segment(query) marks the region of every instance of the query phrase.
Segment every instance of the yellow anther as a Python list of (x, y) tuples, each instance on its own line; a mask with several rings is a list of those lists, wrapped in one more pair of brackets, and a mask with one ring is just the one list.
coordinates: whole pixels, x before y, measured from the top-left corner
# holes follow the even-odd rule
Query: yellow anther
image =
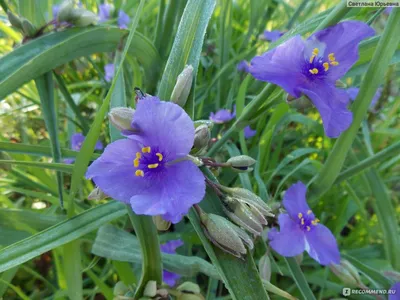
[(312, 225), (316, 226), (320, 220), (319, 219), (315, 219), (311, 222), (312, 224)]
[(330, 53), (328, 56), (328, 59), (331, 61), (335, 61), (335, 58), (334, 53)]
[(139, 158), (135, 158), (137, 159), (134, 159), (134, 167), (136, 167), (136, 169), (139, 165)]
[(144, 177), (144, 172), (141, 170), (136, 170), (135, 173), (136, 176), (140, 177)]
[(312, 63), (314, 59), (316, 56), (314, 55), (313, 54), (310, 58), (309, 62)]
[(303, 216), (303, 214), (302, 213), (298, 213), (298, 217), (300, 220)]
[(312, 210), (308, 210), (307, 213), (308, 215), (312, 213)]
[(310, 69), (309, 72), (312, 74), (318, 74), (318, 72), (319, 72), (317, 68), (312, 68), (314, 69)]
[(304, 225), (304, 218), (301, 218), (301, 225)]
[(325, 62), (326, 63), (323, 63), (324, 70), (327, 71), (328, 71), (329, 67), (329, 63)]
[(311, 230), (310, 226), (308, 226), (306, 227), (307, 231), (310, 231)]
[(136, 154), (136, 158), (140, 159), (142, 155), (140, 154), (142, 153), (138, 152)]
[(159, 161), (161, 162), (163, 159), (163, 155), (160, 153), (156, 153), (156, 157), (157, 156)]
[(318, 48), (314, 48), (312, 52), (313, 55), (316, 56), (319, 54), (319, 49)]
[(142, 150), (143, 153), (150, 153), (151, 149), (151, 147), (147, 146), (149, 147), (143, 147)]
[(153, 164), (149, 164), (148, 167), (149, 169), (153, 169), (158, 167), (159, 164), (157, 163)]
[(339, 62), (335, 61), (331, 61), (331, 63), (329, 63), (333, 66), (335, 66), (339, 65)]

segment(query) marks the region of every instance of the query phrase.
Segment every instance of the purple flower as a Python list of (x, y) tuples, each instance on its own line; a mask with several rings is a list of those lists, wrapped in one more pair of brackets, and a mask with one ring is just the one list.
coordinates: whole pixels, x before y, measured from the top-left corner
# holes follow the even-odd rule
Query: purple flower
[(256, 135), (256, 130), (251, 129), (251, 127), (250, 126), (246, 126), (244, 129), (244, 135), (246, 139), (248, 139)]
[(86, 177), (92, 178), (95, 183), (104, 193), (117, 200), (130, 204), (135, 214), (153, 215), (161, 215), (164, 219), (173, 223), (179, 222), (193, 204), (200, 203), (205, 193), (205, 180), (203, 174), (193, 162), (186, 159), (193, 145), (195, 129), (193, 122), (183, 109), (174, 103), (161, 101), (156, 97), (147, 96), (138, 101), (137, 108), (131, 126), (135, 132), (128, 136), (128, 139), (120, 139), (108, 145), (102, 155), (89, 166)]
[[(356, 98), (358, 94), (359, 90), (360, 89), (356, 87), (352, 87), (347, 89), (347, 92), (351, 100), (354, 101)], [(373, 109), (375, 106), (377, 102), (381, 96), (382, 90), (382, 88), (378, 88), (372, 100), (370, 105), (370, 109)]]
[(374, 30), (365, 23), (357, 21), (346, 21), (317, 32), (312, 35), (305, 41), (298, 35), (260, 56), (255, 57), (251, 62), (250, 72), (256, 79), (277, 84), (293, 97), (298, 98), (303, 94), (309, 97), (321, 115), (326, 135), (330, 137), (337, 137), (350, 126), (353, 118), (352, 113), (347, 108), (349, 97), (346, 91), (335, 88), (335, 82), (343, 76), (358, 59), (358, 45), (361, 40), (374, 35)]
[(52, 8), (53, 19), (57, 19), (58, 13), (59, 13), (60, 5), (53, 5)]
[(209, 119), (215, 123), (220, 124), (228, 122), (235, 118), (236, 114), (235, 107), (234, 109), (231, 113), (231, 110), (225, 109), (218, 110), (216, 113), (210, 113)]
[(130, 17), (121, 9), (118, 14), (118, 25), (120, 29), (127, 29), (130, 21)]
[(111, 13), (111, 5), (107, 4), (100, 4), (99, 6), (99, 10), (98, 14), (99, 18), (99, 22), (104, 22), (110, 19)]
[(394, 284), (389, 290), (390, 293), (388, 297), (388, 300), (400, 300), (400, 282), (398, 282)]
[(111, 82), (114, 76), (115, 67), (113, 63), (109, 63), (111, 64), (108, 64), (104, 66), (105, 74), (105, 79), (107, 82)]
[(283, 205), (287, 211), (287, 214), (280, 214), (278, 220), (280, 228), (280, 232), (275, 228), (271, 229), (268, 235), (271, 247), (282, 256), (291, 257), (301, 254), (305, 249), (310, 256), (322, 265), (327, 265), (331, 263), (340, 264), (340, 255), (335, 237), (328, 228), (321, 224), (309, 207), (306, 201), (306, 187), (302, 182), (298, 182), (290, 187), (286, 192), (284, 196)]
[(279, 39), (284, 33), (278, 30), (274, 30), (270, 31), (266, 30), (264, 32), (264, 38), (268, 41), (274, 42), (275, 41)]
[[(176, 249), (184, 244), (181, 240), (172, 240), (160, 246), (161, 250), (161, 252), (170, 254), (174, 254), (176, 253)], [(177, 280), (181, 277), (180, 275), (166, 270), (163, 270), (163, 281), (171, 287), (175, 285)]]
[(246, 74), (249, 70), (249, 64), (246, 60), (242, 60), (237, 66), (237, 70), (240, 72), (246, 72)]
[[(81, 133), (76, 133), (72, 135), (70, 141), (71, 145), (71, 149), (75, 151), (79, 151), (80, 150), (85, 139), (85, 136)], [(95, 146), (95, 150), (101, 150), (103, 149), (103, 145), (101, 141), (97, 141), (96, 145)], [(64, 159), (64, 163), (68, 164), (72, 164), (75, 160), (74, 158), (67, 158), (69, 159)]]

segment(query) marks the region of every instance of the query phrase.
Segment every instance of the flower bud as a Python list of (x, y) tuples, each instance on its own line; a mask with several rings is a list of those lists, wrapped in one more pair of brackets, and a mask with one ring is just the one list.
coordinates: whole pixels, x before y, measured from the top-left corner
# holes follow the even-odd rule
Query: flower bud
[(112, 108), (110, 112), (108, 114), (109, 120), (114, 127), (121, 131), (126, 130), (132, 130), (131, 125), (135, 111), (134, 109), (126, 107), (115, 107), (117, 108)]
[(108, 198), (108, 196), (98, 187), (97, 187), (91, 191), (87, 198), (89, 200), (102, 200)]
[(206, 214), (204, 213), (200, 216), (204, 231), (205, 234), (214, 245), (218, 247), (224, 251), (233, 255), (240, 258), (247, 253), (247, 251), (244, 245), (245, 244), (251, 249), (254, 247), (253, 243), (247, 233), (221, 216), (213, 214)]
[(304, 255), (303, 253), (299, 253), (301, 254), (297, 255), (294, 257), (298, 265), (301, 265), (302, 261), (303, 261)]
[(356, 287), (361, 285), (359, 284), (362, 284), (358, 271), (349, 261), (342, 259), (340, 263), (341, 264), (331, 264), (330, 267), (333, 273), (347, 285), (351, 287)]
[(177, 297), (177, 300), (205, 300), (205, 299), (200, 293), (196, 294), (189, 294), (183, 293)]
[(114, 296), (124, 296), (129, 290), (129, 289), (122, 281), (118, 281), (114, 287), (114, 288), (113, 292)]
[(259, 271), (261, 279), (262, 279), (269, 282), (271, 278), (271, 262), (268, 253), (265, 253), (260, 259), (258, 266), (259, 266)]
[(158, 216), (154, 216), (152, 217), (153, 221), (157, 229), (157, 230), (162, 231), (166, 231), (170, 228), (171, 224), (171, 222), (164, 220), (159, 214)]
[(196, 127), (195, 131), (195, 135), (193, 147), (196, 153), (196, 154), (200, 154), (200, 153), (205, 151), (207, 147), (211, 137), (211, 134), (208, 126), (204, 124), (197, 127)]
[(27, 19), (23, 18), (22, 21), (22, 30), (25, 36), (30, 37), (34, 36), (36, 34), (37, 30), (35, 26), (29, 21)]
[(87, 26), (96, 24), (98, 18), (97, 15), (92, 12), (82, 8), (76, 8), (78, 9), (73, 9), (71, 12), (70, 19), (67, 21), (78, 27), (85, 27)]
[(178, 286), (176, 289), (183, 292), (192, 293), (194, 294), (199, 293), (201, 292), (200, 287), (195, 283), (187, 281)]
[(143, 296), (153, 298), (151, 297), (155, 297), (157, 293), (157, 282), (155, 281), (148, 281), (145, 287), (143, 294)]
[(190, 65), (186, 65), (183, 71), (178, 75), (176, 84), (172, 93), (171, 97), (171, 101), (177, 104), (182, 107), (185, 105), (187, 100), (190, 93), (191, 88), (193, 80), (193, 67)]
[(66, 22), (70, 21), (71, 15), (74, 8), (74, 4), (73, 0), (64, 0), (60, 5), (59, 10), (57, 16), (57, 22), (61, 23), (62, 22)]
[(250, 210), (252, 209), (242, 202), (240, 202), (234, 198), (228, 196), (223, 199), (223, 209), (227, 216), (235, 223), (244, 229), (248, 231), (256, 236), (260, 235), (263, 229), (262, 225), (267, 223), (266, 219), (262, 215), (257, 209)]
[(11, 24), (11, 25), (20, 30), (23, 30), (22, 26), (22, 22), (18, 15), (13, 14), (9, 9), (7, 12), (7, 14), (8, 18)]
[(256, 163), (256, 160), (248, 156), (244, 155), (239, 155), (241, 156), (236, 156), (231, 158), (226, 162), (231, 165), (232, 169), (236, 171), (237, 172), (249, 172), (254, 169), (250, 168), (250, 167)]

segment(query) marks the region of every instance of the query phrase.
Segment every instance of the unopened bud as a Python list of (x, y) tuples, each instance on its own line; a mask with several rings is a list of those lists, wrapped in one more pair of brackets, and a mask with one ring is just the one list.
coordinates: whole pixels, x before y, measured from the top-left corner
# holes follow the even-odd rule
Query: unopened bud
[(341, 260), (340, 264), (331, 264), (330, 267), (333, 273), (347, 285), (351, 287), (356, 287), (361, 285), (359, 284), (362, 284), (358, 271), (349, 261), (342, 259), (344, 260)]
[(118, 281), (114, 287), (114, 288), (113, 292), (115, 296), (124, 296), (129, 290), (129, 289), (122, 281)]
[(155, 216), (153, 216), (153, 222), (155, 225), (157, 229), (157, 230), (162, 231), (166, 231), (170, 228), (171, 224), (171, 222), (165, 220), (159, 215)]
[(186, 65), (183, 71), (178, 75), (176, 84), (172, 93), (171, 97), (171, 101), (177, 104), (182, 107), (185, 105), (187, 100), (190, 93), (191, 88), (193, 80), (193, 67), (190, 65)]
[(25, 36), (30, 37), (34, 36), (35, 35), (37, 31), (35, 26), (29, 21), (27, 19), (23, 18), (22, 21), (22, 29)]
[(176, 289), (183, 292), (196, 294), (201, 292), (199, 285), (195, 283), (187, 281), (178, 286)]
[(232, 169), (236, 171), (237, 172), (249, 172), (254, 169), (250, 168), (252, 166), (256, 163), (256, 160), (246, 155), (239, 155), (241, 156), (236, 156), (231, 158), (226, 162), (231, 165)]
[(9, 9), (7, 12), (7, 14), (8, 18), (11, 24), (11, 25), (20, 30), (23, 30), (22, 26), (22, 22), (18, 15), (13, 14)]
[(208, 126), (204, 124), (197, 127), (196, 127), (195, 131), (195, 135), (193, 147), (196, 154), (198, 154), (205, 151), (207, 147), (211, 137), (211, 134)]
[(57, 22), (61, 23), (62, 22), (68, 22), (70, 21), (72, 12), (74, 8), (74, 4), (73, 0), (64, 0), (60, 5), (59, 10), (57, 16)]
[(177, 297), (177, 300), (205, 300), (205, 299), (200, 293), (196, 294), (191, 294), (183, 293)]
[(85, 27), (87, 26), (96, 24), (98, 18), (97, 15), (92, 12), (82, 8), (76, 8), (78, 9), (73, 9), (71, 13), (70, 18), (68, 22), (73, 24), (78, 27)]
[(204, 233), (214, 245), (218, 247), (224, 251), (233, 255), (240, 258), (247, 253), (247, 251), (244, 245), (245, 244), (251, 249), (254, 247), (253, 243), (251, 239), (247, 234), (247, 233), (221, 216), (213, 214), (207, 214), (203, 213), (201, 216), (201, 221), (204, 228)]
[(143, 296), (153, 298), (151, 297), (155, 297), (157, 293), (157, 282), (155, 281), (148, 281), (145, 287), (143, 294)]
[(303, 253), (299, 253), (301, 254), (297, 255), (294, 257), (298, 265), (301, 265), (302, 262), (304, 257)]
[(131, 125), (135, 111), (134, 109), (126, 107), (115, 107), (117, 108), (112, 108), (110, 112), (108, 114), (109, 120), (113, 126), (114, 126), (121, 131), (126, 130), (132, 130)]
[(223, 209), (225, 213), (232, 221), (238, 225), (256, 236), (260, 235), (263, 229), (262, 225), (267, 224), (266, 220), (257, 209), (250, 210), (252, 209), (247, 205), (242, 202), (240, 202), (236, 199), (229, 196), (223, 199)]
[(108, 196), (98, 187), (96, 187), (96, 188), (92, 190), (90, 194), (88, 195), (87, 199), (90, 200), (102, 200), (108, 198)]
[(259, 266), (259, 271), (261, 279), (262, 279), (269, 282), (271, 278), (271, 262), (268, 253), (265, 253), (260, 259), (258, 266)]

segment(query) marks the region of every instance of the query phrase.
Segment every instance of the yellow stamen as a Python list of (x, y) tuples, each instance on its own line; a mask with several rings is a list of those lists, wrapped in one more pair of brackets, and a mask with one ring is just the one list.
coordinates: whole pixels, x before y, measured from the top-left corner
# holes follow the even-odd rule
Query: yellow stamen
[(138, 152), (136, 154), (136, 158), (140, 159), (142, 155), (140, 154), (142, 153)]
[(312, 52), (313, 55), (316, 56), (319, 54), (319, 49), (318, 48), (314, 48)]
[(139, 165), (139, 158), (135, 158), (137, 159), (134, 159), (134, 167), (136, 167), (136, 169)]
[(304, 218), (302, 218), (301, 221), (301, 225), (304, 225)]
[(150, 153), (151, 149), (151, 147), (147, 146), (149, 147), (143, 147), (142, 150), (143, 153)]
[(329, 67), (329, 63), (325, 62), (326, 63), (323, 63), (324, 70), (327, 71), (328, 71)]
[(335, 66), (339, 65), (339, 62), (335, 61), (331, 61), (331, 63), (329, 63), (333, 66)]
[(314, 69), (310, 69), (309, 72), (312, 74), (318, 74), (318, 72), (319, 72), (317, 68), (312, 68)]
[(140, 177), (144, 177), (144, 172), (141, 170), (136, 170), (135, 173), (136, 176)]
[(312, 225), (316, 226), (318, 224), (319, 220), (320, 219), (315, 219), (311, 222), (312, 224)]
[(163, 159), (163, 155), (160, 153), (156, 153), (157, 158), (158, 156), (159, 161), (162, 161)]
[(306, 227), (307, 231), (310, 231), (311, 230), (310, 226), (308, 226)]
[(311, 209), (310, 211), (309, 209), (307, 212), (308, 215), (312, 213)]
[(314, 55), (313, 54), (310, 58), (309, 62), (312, 63), (314, 59), (316, 56)]
[(298, 218), (301, 219), (303, 217), (302, 213), (298, 213)]
[(335, 58), (334, 53), (330, 53), (328, 56), (328, 59), (331, 61), (335, 61)]
[(157, 163), (153, 164), (149, 164), (148, 167), (149, 169), (153, 169), (158, 167), (159, 164)]

